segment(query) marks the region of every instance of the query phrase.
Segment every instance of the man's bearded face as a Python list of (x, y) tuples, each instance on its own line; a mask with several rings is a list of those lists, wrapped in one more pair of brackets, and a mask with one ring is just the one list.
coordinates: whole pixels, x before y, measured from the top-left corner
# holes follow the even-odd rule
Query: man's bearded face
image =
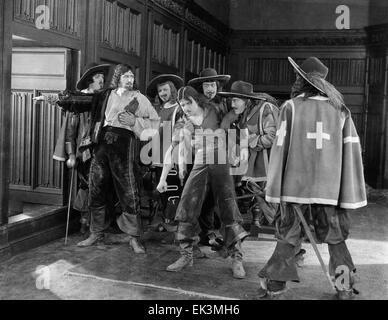
[(202, 85), (204, 95), (210, 100), (214, 99), (217, 93), (217, 83), (215, 82), (204, 82)]
[(165, 83), (166, 84), (158, 85), (158, 94), (163, 103), (164, 103), (168, 102), (171, 98), (171, 89), (169, 84)]
[(119, 86), (120, 88), (124, 88), (128, 90), (132, 90), (133, 89), (134, 79), (134, 75), (132, 71), (130, 70), (122, 75), (121, 74)]

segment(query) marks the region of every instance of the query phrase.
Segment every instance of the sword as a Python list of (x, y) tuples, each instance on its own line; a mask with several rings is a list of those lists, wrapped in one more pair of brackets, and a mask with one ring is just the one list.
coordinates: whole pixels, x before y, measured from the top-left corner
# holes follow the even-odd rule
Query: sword
[(72, 191), (73, 187), (74, 177), (75, 168), (73, 166), (71, 176), (70, 190), (69, 195), (68, 207), (67, 216), (66, 230), (65, 239), (65, 245), (67, 245), (68, 232), (69, 224), (69, 220), (71, 207)]
[[(313, 248), (318, 259), (322, 269), (330, 284), (333, 290), (336, 291), (335, 287), (328, 271), (325, 264), (324, 263), (312, 234), (311, 233), (306, 221), (299, 207), (294, 206), (295, 211), (296, 211), (298, 216), (301, 221), (309, 240)], [(309, 205), (310, 214), (311, 216), (311, 205)]]

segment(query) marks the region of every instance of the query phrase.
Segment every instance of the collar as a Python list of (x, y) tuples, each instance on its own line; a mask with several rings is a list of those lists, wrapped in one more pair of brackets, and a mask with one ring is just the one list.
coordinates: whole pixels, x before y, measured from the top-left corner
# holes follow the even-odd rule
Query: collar
[(177, 106), (178, 104), (177, 102), (173, 104), (167, 103), (162, 106), (164, 110), (165, 109), (169, 109)]
[[(329, 100), (328, 98), (323, 96), (318, 95), (316, 96), (308, 97), (308, 99), (316, 100), (325, 101)], [(301, 98), (305, 97), (305, 93), (303, 93), (298, 96), (295, 98)]]
[(137, 90), (123, 91), (121, 95), (118, 94), (118, 90), (121, 88), (116, 88), (118, 89), (114, 89), (113, 92), (119, 96), (121, 97), (124, 96), (131, 96), (138, 95), (136, 94), (140, 91)]

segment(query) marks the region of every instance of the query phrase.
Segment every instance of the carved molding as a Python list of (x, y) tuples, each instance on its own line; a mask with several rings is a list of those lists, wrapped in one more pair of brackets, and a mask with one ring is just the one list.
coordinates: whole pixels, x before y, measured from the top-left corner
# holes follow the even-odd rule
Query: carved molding
[(177, 15), (183, 19), (186, 19), (187, 22), (200, 30), (205, 33), (219, 40), (224, 40), (226, 37), (229, 30), (227, 32), (219, 30), (219, 29), (213, 26), (197, 15), (193, 13), (188, 9), (185, 15), (185, 7), (182, 1), (176, 0), (152, 0), (153, 2)]
[(217, 38), (217, 39), (221, 39), (225, 38), (226, 34), (224, 34), (219, 31), (195, 15), (190, 12), (188, 12), (186, 17), (188, 22), (192, 24), (200, 29), (206, 33), (207, 33)]
[(241, 45), (238, 47), (250, 47), (279, 46), (359, 46), (366, 45), (367, 41), (367, 37), (366, 33), (360, 30), (338, 32), (340, 31), (301, 31), (299, 30), (295, 31), (291, 30), (289, 31), (269, 31), (265, 32), (261, 31), (248, 31), (250, 32), (242, 31), (234, 31), (232, 37), (232, 41), (236, 42), (237, 40)]
[(185, 13), (185, 9), (183, 5), (176, 2), (177, 1), (169, 0), (151, 0), (154, 2), (158, 4), (164, 8), (170, 10), (177, 15), (183, 18)]
[(336, 38), (323, 37), (315, 38), (304, 37), (302, 38), (296, 38), (272, 39), (268, 38), (264, 39), (247, 39), (246, 42), (247, 46), (251, 46), (255, 47), (260, 46), (340, 46), (359, 45), (363, 45), (367, 42), (365, 37), (349, 38), (348, 37)]

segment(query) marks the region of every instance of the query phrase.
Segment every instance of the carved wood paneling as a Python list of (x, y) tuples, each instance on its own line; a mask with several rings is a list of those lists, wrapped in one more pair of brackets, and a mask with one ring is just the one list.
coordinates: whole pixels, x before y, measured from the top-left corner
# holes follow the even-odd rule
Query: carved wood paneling
[(38, 104), (37, 107), (37, 113), (38, 125), (35, 134), (37, 134), (38, 138), (36, 142), (37, 154), (37, 180), (36, 187), (55, 189), (61, 189), (62, 185), (62, 174), (60, 162), (53, 160), (52, 157), (62, 121), (62, 113), (58, 106), (47, 104)]
[(194, 74), (199, 74), (204, 68), (208, 68), (210, 67), (216, 69), (219, 74), (225, 73), (225, 55), (222, 54), (213, 49), (207, 47), (198, 43), (193, 40), (188, 40), (186, 43), (187, 48), (186, 53), (186, 70)]
[(116, 1), (113, 2), (105, 0), (101, 0), (101, 13), (102, 17), (101, 32), (101, 42), (105, 45), (113, 49), (140, 56), (141, 32), (141, 23), (142, 17), (140, 13)]
[(33, 115), (33, 104), (32, 100), (33, 96), (33, 92), (29, 91), (21, 92), (23, 91), (16, 92), (12, 92), (11, 119), (11, 145), (10, 162), (11, 166), (10, 175), (10, 183), (15, 185), (32, 187), (33, 180), (32, 173), (32, 163), (33, 143), (32, 139)]
[(369, 84), (372, 86), (377, 86), (382, 84), (384, 79), (384, 67), (385, 57), (371, 57), (370, 60), (370, 71)]
[(50, 16), (50, 29), (58, 32), (72, 35), (76, 37), (80, 37), (81, 33), (80, 8), (80, 0), (14, 0), (14, 19), (27, 23), (35, 24), (37, 16), (35, 12), (37, 6), (44, 5), (49, 8)]
[(153, 42), (152, 51), (152, 58), (159, 63), (166, 64), (173, 67), (178, 68), (179, 66), (179, 57), (180, 37), (179, 33), (166, 26), (160, 23), (155, 22), (153, 26), (153, 35), (152, 44)]
[[(10, 183), (11, 189), (28, 190), (32, 191), (41, 188), (51, 189), (51, 192), (62, 192), (63, 183), (62, 170), (63, 165), (60, 162), (53, 160), (52, 156), (54, 152), (55, 145), (62, 123), (62, 113), (59, 107), (45, 103), (34, 104), (32, 99), (34, 95), (33, 91), (13, 90), (12, 94), (11, 135), (11, 154)], [(46, 92), (51, 94), (56, 92)]]
[[(246, 80), (256, 85), (287, 85), (292, 84), (295, 79), (295, 77), (293, 69), (286, 58), (246, 58)], [(329, 67), (329, 72), (327, 80), (337, 86), (346, 87), (363, 87), (365, 80), (365, 59), (353, 59), (331, 58), (321, 58), (322, 62)], [(298, 64), (302, 63), (304, 59), (295, 59)]]

